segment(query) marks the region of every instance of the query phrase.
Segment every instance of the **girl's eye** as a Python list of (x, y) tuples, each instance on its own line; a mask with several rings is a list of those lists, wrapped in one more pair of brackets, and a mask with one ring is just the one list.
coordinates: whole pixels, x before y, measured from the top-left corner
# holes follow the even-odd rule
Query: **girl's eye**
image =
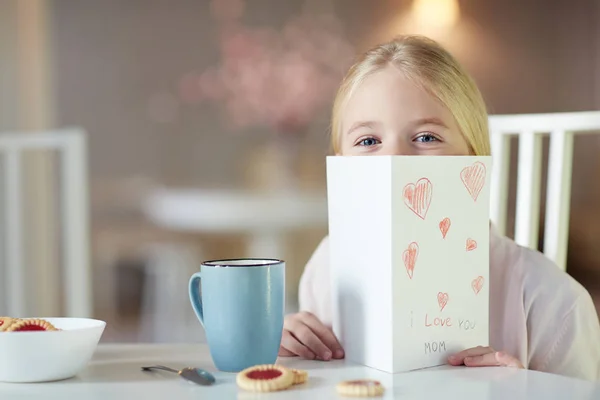
[(417, 137), (415, 140), (422, 143), (428, 143), (436, 141), (440, 141), (439, 140), (437, 137), (430, 133), (426, 133)]
[(374, 138), (370, 137), (371, 138), (366, 138), (357, 143), (358, 146), (363, 146), (368, 147), (376, 145), (380, 143), (380, 141)]

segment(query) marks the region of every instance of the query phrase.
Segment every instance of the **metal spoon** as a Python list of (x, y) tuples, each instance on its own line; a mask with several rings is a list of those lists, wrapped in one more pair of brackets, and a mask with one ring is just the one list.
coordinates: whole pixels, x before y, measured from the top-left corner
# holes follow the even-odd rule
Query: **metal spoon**
[(179, 371), (171, 368), (159, 365), (154, 366), (142, 367), (143, 371), (159, 370), (163, 370), (171, 372), (176, 373), (182, 377), (182, 378), (200, 385), (211, 385), (215, 383), (215, 379), (213, 375), (203, 369), (187, 367)]

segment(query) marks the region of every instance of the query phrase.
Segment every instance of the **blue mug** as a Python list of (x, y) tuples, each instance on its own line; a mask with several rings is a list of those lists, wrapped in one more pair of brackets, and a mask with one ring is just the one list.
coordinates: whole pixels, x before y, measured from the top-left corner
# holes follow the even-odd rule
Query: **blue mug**
[(189, 295), (192, 306), (205, 331), (212, 359), (218, 369), (227, 372), (238, 372), (248, 367), (260, 364), (272, 364), (276, 362), (283, 332), (285, 293), (285, 261), (271, 259), (233, 259), (202, 262), (200, 271), (192, 275), (189, 281)]

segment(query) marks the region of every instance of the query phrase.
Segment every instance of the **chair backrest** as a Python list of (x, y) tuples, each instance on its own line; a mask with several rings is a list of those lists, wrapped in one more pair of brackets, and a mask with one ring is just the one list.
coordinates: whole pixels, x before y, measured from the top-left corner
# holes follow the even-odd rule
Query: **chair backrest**
[(519, 141), (515, 226), (514, 238), (517, 243), (530, 248), (537, 249), (540, 211), (540, 203), (542, 172), (542, 136), (549, 135), (550, 140), (544, 230), (544, 240), (543, 253), (557, 264), (561, 269), (566, 270), (567, 253), (574, 135), (600, 132), (600, 111), (546, 114), (494, 115), (489, 117), (493, 162), (491, 189), (491, 219), (501, 233), (506, 233), (508, 197), (508, 185), (510, 157), (510, 136), (517, 136)]
[(23, 176), (22, 158), (25, 151), (34, 150), (58, 151), (60, 162), (60, 235), (62, 262), (64, 281), (62, 283), (65, 315), (75, 317), (92, 317), (92, 296), (90, 275), (87, 157), (86, 134), (82, 130), (76, 129), (54, 131), (32, 132), (0, 133), (0, 155), (3, 159), (4, 186), (0, 191), (2, 198), (4, 224), (0, 251), (5, 251), (0, 256), (0, 269), (4, 276), (4, 282), (0, 282), (0, 295), (5, 294), (6, 314), (14, 316), (21, 316), (36, 312), (27, 308), (26, 279), (28, 272), (24, 254), (24, 238), (23, 223), (24, 219), (23, 198), (21, 187)]

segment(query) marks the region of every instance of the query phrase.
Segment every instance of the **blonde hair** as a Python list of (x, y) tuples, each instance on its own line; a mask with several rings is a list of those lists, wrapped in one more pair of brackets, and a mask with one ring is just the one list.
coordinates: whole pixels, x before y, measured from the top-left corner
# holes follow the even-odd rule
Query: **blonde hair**
[(366, 52), (350, 69), (343, 80), (335, 98), (332, 115), (331, 138), (334, 153), (340, 153), (341, 117), (343, 108), (358, 86), (371, 74), (391, 64), (438, 99), (452, 114), (473, 155), (490, 155), (490, 147), (488, 124), (488, 118), (485, 104), (481, 94), (474, 81), (453, 56), (436, 42), (423, 36), (406, 35), (398, 37), (389, 42), (377, 46)]

